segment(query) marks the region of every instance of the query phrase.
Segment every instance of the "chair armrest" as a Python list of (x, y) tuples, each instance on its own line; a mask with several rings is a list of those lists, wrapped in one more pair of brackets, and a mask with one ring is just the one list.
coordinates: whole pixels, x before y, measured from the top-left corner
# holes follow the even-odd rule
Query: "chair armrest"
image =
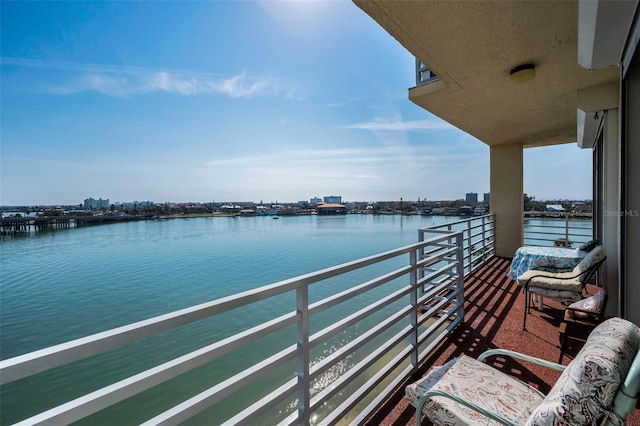
[(569, 310), (571, 311), (584, 313), (593, 315), (594, 316), (599, 316), (603, 314), (600, 311), (592, 309), (583, 308), (567, 306), (566, 305), (565, 310)]
[(539, 358), (534, 357), (513, 351), (504, 349), (492, 349), (484, 352), (477, 357), (478, 361), (482, 361), (487, 358), (491, 356), (498, 355), (504, 355), (509, 357), (523, 360), (527, 361), (550, 368), (561, 371), (565, 370), (566, 366), (564, 365), (552, 362)]
[(494, 412), (487, 410), (468, 400), (456, 395), (440, 390), (429, 390), (422, 395), (417, 402), (416, 411), (416, 426), (421, 426), (422, 409), (424, 404), (430, 397), (439, 396), (451, 399), (478, 412), (479, 413), (496, 421), (502, 424), (510, 426), (518, 426), (518, 425)]
[(636, 354), (636, 355), (623, 384), (621, 388), (617, 393), (614, 402), (614, 412), (624, 419), (635, 409), (638, 402), (638, 392), (640, 388), (640, 354)]
[(551, 266), (539, 265), (535, 267), (530, 269), (531, 270), (538, 270), (552, 272), (548, 270), (559, 271), (571, 271), (575, 268), (573, 267), (557, 267)]

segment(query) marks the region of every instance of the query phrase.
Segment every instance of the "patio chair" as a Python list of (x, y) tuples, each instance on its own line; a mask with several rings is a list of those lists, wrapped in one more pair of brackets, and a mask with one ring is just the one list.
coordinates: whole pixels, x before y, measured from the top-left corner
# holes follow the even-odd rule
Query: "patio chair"
[(564, 318), (559, 327), (560, 353), (558, 363), (561, 363), (569, 340), (575, 340), (583, 342), (586, 340), (586, 335), (605, 319), (604, 314), (606, 307), (608, 296), (605, 290), (601, 289), (591, 296), (574, 303), (565, 308)]
[[(415, 425), (420, 426), (423, 413), (435, 425), (525, 425), (594, 424), (610, 426), (624, 425), (626, 417), (637, 406), (640, 383), (640, 328), (629, 321), (619, 318), (612, 318), (600, 324), (592, 331), (583, 348), (573, 360), (566, 366), (515, 352), (500, 349), (485, 351), (477, 360), (463, 355), (448, 362), (444, 366), (432, 368), (425, 377), (405, 388), (405, 396), (416, 409)], [(531, 386), (482, 362), (486, 358), (495, 355), (520, 359), (562, 371), (558, 379), (546, 396)]]
[(598, 246), (590, 252), (571, 271), (563, 272), (554, 272), (539, 270), (530, 270), (521, 275), (518, 279), (518, 285), (522, 286), (525, 297), (524, 317), (522, 329), (526, 331), (526, 319), (531, 306), (531, 296), (536, 295), (547, 297), (564, 302), (575, 302), (583, 299), (583, 291), (585, 286), (606, 258), (605, 252), (603, 246)]
[(589, 252), (593, 250), (594, 248), (598, 246), (599, 242), (599, 240), (595, 239), (588, 241), (581, 244), (577, 247), (577, 250), (580, 251)]

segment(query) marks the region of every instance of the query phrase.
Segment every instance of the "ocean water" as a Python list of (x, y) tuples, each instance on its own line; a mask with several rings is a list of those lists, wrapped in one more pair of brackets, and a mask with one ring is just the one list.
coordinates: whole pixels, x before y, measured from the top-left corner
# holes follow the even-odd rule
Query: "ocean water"
[[(222, 217), (144, 221), (32, 233), (28, 236), (0, 238), (0, 357), (4, 359), (148, 318), (407, 245), (418, 241), (418, 229), (461, 219), (456, 217), (347, 215), (283, 217), (276, 221), (269, 217)], [(254, 310), (194, 324), (114, 351), (3, 386), (0, 392), (0, 424), (10, 424), (202, 346), (252, 324), (260, 323), (262, 311)], [(200, 368), (84, 420), (82, 424), (137, 424), (162, 411), (167, 404), (175, 404), (235, 372), (255, 356), (250, 350), (222, 359), (215, 369)], [(192, 419), (191, 424), (216, 424), (227, 418), (225, 412), (207, 412)], [(261, 350), (278, 346), (277, 335), (262, 344)], [(275, 413), (263, 423), (272, 425), (281, 413)], [(226, 407), (235, 408), (242, 401), (225, 401)], [(265, 310), (280, 310), (280, 306), (266, 306)], [(341, 374), (339, 365), (331, 374)], [(288, 375), (291, 370), (273, 374)]]
[[(418, 240), (418, 229), (458, 218), (407, 216), (348, 215), (283, 217), (275, 221), (271, 217), (203, 218), (144, 221), (32, 233), (28, 236), (3, 238), (0, 243), (0, 347), (2, 360), (11, 357), (179, 309), (410, 244)], [(131, 352), (108, 353), (82, 363), (87, 376), (73, 391), (66, 381), (77, 380), (77, 375), (64, 368), (3, 386), (0, 401), (1, 424), (8, 424), (87, 391), (126, 376), (127, 368), (105, 373), (112, 358), (128, 357), (136, 362), (154, 365), (165, 359), (156, 353), (137, 353)], [(184, 348), (197, 345), (198, 328), (192, 326), (188, 340), (177, 335), (168, 340)], [(243, 317), (230, 317), (214, 327), (233, 331), (235, 321), (242, 321)], [(132, 424), (143, 420), (124, 410), (126, 414), (119, 422)], [(103, 419), (95, 418), (86, 424), (114, 424), (111, 416)], [(260, 312), (254, 312), (251, 321), (259, 320)], [(163, 353), (171, 352), (173, 348), (161, 348)]]

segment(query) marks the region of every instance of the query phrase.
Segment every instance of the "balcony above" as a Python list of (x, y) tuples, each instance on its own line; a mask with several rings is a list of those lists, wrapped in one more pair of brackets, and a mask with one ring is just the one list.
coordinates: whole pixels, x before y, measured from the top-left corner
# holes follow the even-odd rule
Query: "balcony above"
[[(577, 92), (583, 89), (618, 82), (619, 70), (616, 66), (595, 70), (588, 70), (578, 65), (578, 2), (513, 2), (495, 1), (473, 2), (442, 1), (434, 2), (400, 2), (353, 0), (357, 4), (434, 73), (440, 79), (436, 82), (409, 88), (409, 99), (418, 105), (477, 138), (489, 146), (516, 144), (528, 147), (577, 142)], [(526, 63), (534, 66), (532, 78), (526, 81), (511, 78), (511, 70)]]

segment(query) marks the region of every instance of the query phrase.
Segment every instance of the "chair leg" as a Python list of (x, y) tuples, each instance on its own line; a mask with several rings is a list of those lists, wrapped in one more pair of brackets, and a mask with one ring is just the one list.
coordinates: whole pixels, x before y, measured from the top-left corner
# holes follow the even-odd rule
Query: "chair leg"
[(559, 357), (558, 363), (561, 364), (566, 348), (567, 340), (567, 336), (566, 334), (568, 325), (567, 323), (563, 321), (559, 327), (560, 352)]
[(522, 330), (526, 331), (526, 322), (527, 314), (529, 303), (530, 294), (529, 293), (526, 289), (523, 289), (525, 299), (524, 314)]

